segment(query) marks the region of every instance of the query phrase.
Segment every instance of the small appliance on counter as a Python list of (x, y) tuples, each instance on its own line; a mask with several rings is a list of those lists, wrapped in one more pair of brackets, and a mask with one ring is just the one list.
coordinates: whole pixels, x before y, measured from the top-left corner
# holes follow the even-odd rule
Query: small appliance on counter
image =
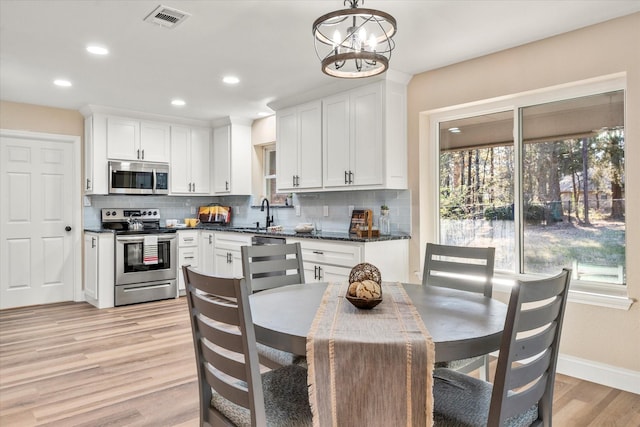
[(198, 218), (201, 223), (209, 223), (216, 224), (227, 225), (231, 223), (232, 207), (228, 206), (222, 206), (215, 204), (211, 205), (199, 207), (198, 214)]

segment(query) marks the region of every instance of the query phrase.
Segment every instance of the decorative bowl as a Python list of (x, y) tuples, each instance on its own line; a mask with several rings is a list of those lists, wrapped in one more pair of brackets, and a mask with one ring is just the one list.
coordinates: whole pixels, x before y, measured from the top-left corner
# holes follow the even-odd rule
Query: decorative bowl
[(301, 223), (303, 224), (299, 224), (294, 228), (295, 232), (300, 233), (308, 233), (313, 232), (314, 228), (313, 224), (307, 223)]
[(356, 307), (360, 309), (372, 309), (383, 301), (382, 295), (382, 290), (381, 292), (381, 296), (378, 298), (369, 299), (352, 296), (349, 295), (348, 290), (345, 296), (348, 301)]

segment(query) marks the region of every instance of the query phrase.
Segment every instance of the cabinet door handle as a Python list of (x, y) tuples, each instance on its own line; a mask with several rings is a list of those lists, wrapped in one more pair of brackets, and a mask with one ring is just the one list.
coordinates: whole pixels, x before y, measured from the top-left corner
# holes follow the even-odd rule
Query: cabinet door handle
[(87, 190), (91, 189), (91, 181), (92, 180), (88, 179), (86, 181), (86, 188)]
[(196, 189), (195, 184), (195, 183), (192, 183), (192, 191), (195, 192), (195, 187)]
[(225, 181), (225, 190), (228, 191), (229, 191), (229, 181)]
[(190, 237), (185, 237), (182, 239), (186, 242), (190, 242), (194, 240), (194, 238)]
[(352, 171), (349, 171), (349, 184), (353, 184), (353, 175), (354, 175)]
[(317, 279), (318, 279), (318, 275), (317, 272), (318, 266), (314, 266), (314, 280)]
[(314, 254), (324, 255), (324, 252), (322, 251), (313, 251)]
[(144, 148), (142, 151), (142, 158), (144, 161)]
[(322, 269), (319, 265), (318, 268), (318, 280), (322, 280)]
[(137, 152), (137, 159), (140, 159), (140, 149), (138, 149)]
[(97, 238), (93, 237), (92, 238), (91, 244), (92, 244), (91, 248), (95, 248), (96, 246), (96, 239)]
[(208, 236), (209, 244), (212, 244), (212, 235), (210, 235)]
[(227, 253), (227, 263), (232, 263), (232, 254), (228, 252)]
[(299, 175), (296, 175), (296, 186), (298, 187), (300, 186), (299, 181), (299, 177), (300, 179)]
[(194, 256), (185, 256), (184, 259), (194, 259)]
[(345, 170), (344, 175), (344, 183), (346, 184), (350, 183), (348, 181), (348, 171)]

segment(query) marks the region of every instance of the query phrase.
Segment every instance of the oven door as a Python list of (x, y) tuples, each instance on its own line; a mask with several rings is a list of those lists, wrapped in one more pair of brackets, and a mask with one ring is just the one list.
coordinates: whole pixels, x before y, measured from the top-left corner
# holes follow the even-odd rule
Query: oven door
[(176, 279), (177, 251), (177, 235), (170, 233), (157, 235), (158, 255), (157, 263), (148, 264), (144, 262), (144, 235), (116, 235), (116, 254), (115, 261), (116, 285), (139, 283), (165, 280)]

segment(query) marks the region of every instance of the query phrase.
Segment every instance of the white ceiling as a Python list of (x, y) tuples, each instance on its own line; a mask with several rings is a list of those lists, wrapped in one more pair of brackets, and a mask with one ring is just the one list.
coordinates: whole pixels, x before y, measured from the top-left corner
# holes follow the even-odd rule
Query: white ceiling
[[(321, 72), (311, 34), (311, 25), (317, 17), (332, 10), (344, 8), (342, 0), (261, 0), (152, 0), (0, 0), (0, 98), (4, 100), (73, 109), (89, 104), (203, 120), (227, 117), (257, 118), (259, 112), (271, 112), (267, 105), (337, 82)], [(411, 75), (516, 46), (621, 16), (640, 11), (640, 0), (502, 0), (386, 1), (366, 0), (361, 6), (382, 10), (394, 16), (399, 24), (395, 47), (390, 62), (390, 68)], [(142, 21), (160, 4), (187, 12), (193, 15), (172, 30)], [(91, 56), (84, 48), (91, 43), (107, 46), (111, 53), (104, 57)], [(237, 75), (242, 82), (232, 88), (220, 80), (227, 74)], [(52, 85), (55, 78), (66, 78), (74, 84), (69, 89)], [(174, 108), (169, 101), (181, 97), (188, 105)]]

